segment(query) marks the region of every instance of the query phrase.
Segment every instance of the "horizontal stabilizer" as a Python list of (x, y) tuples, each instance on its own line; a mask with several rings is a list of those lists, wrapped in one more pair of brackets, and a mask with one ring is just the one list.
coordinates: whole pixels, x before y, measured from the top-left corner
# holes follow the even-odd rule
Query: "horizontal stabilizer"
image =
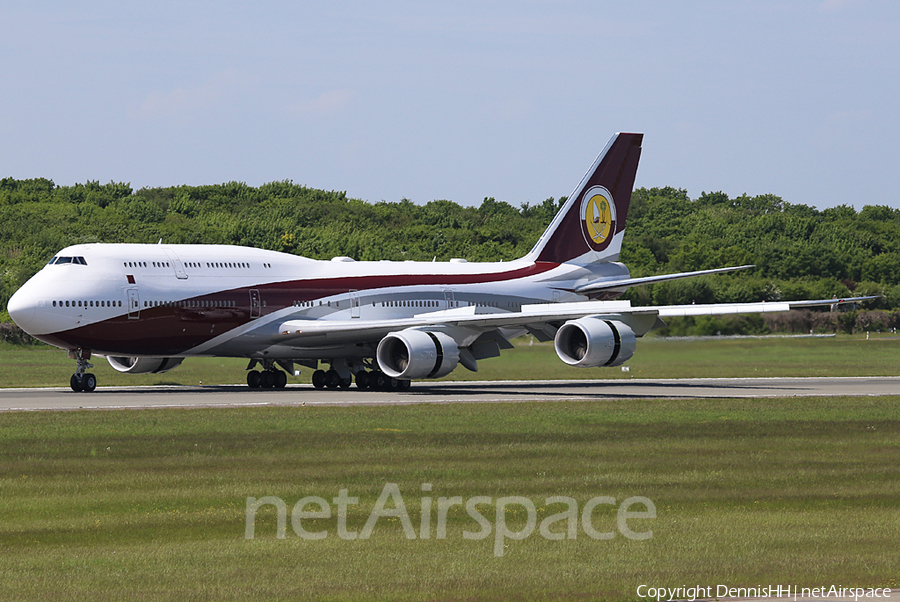
[(683, 278), (724, 273), (729, 272), (743, 270), (755, 267), (754, 265), (739, 266), (662, 275), (627, 279), (595, 281), (575, 288), (576, 293), (589, 295), (593, 293), (614, 289), (619, 289), (639, 285), (649, 284)]

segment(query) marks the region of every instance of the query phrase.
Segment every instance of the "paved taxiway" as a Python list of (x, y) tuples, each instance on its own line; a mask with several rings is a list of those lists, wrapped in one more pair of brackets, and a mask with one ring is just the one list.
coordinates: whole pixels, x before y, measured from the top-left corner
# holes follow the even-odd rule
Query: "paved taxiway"
[(430, 403), (463, 403), (627, 399), (829, 396), (841, 395), (864, 396), (880, 396), (900, 394), (900, 377), (860, 377), (856, 378), (774, 378), (718, 379), (547, 381), (443, 382), (417, 382), (406, 392), (360, 391), (354, 386), (347, 390), (317, 390), (308, 385), (295, 385), (279, 390), (251, 390), (244, 386), (193, 386), (101, 387), (92, 393), (74, 393), (69, 388), (15, 389), (0, 389), (0, 411), (31, 410), (101, 409), (166, 407), (213, 407), (275, 405), (337, 406)]

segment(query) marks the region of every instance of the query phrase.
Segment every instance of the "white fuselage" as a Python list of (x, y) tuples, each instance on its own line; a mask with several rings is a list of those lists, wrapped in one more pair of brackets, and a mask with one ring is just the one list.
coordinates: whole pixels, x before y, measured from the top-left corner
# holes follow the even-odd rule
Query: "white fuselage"
[(579, 284), (601, 278), (621, 279), (629, 274), (621, 263), (609, 262), (582, 265), (521, 260), (494, 263), (440, 262), (358, 262), (345, 258), (321, 261), (278, 252), (238, 246), (208, 245), (87, 244), (65, 248), (9, 300), (9, 312), (25, 331), (51, 344), (68, 349), (89, 349), (98, 354), (184, 357), (199, 355), (249, 357), (320, 358), (336, 354), (370, 356), (372, 349), (342, 345), (327, 352), (321, 342), (310, 348), (272, 346), (272, 335), (285, 320), (359, 320), (361, 327), (370, 321), (401, 318), (462, 307), (479, 307), (486, 311), (517, 312), (523, 304), (585, 300), (573, 291)]

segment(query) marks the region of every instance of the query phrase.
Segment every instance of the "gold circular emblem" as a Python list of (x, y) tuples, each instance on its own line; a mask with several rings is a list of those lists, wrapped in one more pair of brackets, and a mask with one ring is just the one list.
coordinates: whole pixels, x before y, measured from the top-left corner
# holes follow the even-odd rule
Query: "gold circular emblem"
[(595, 244), (602, 244), (610, 236), (613, 220), (612, 212), (609, 201), (601, 192), (590, 197), (588, 201), (584, 205), (585, 208), (583, 217), (586, 227), (588, 235)]

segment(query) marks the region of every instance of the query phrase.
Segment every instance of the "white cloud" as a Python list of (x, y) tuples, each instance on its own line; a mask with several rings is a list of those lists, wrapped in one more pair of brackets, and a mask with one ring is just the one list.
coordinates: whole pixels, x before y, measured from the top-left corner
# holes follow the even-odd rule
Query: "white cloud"
[(353, 95), (351, 90), (333, 90), (325, 92), (315, 99), (310, 101), (296, 103), (290, 106), (288, 110), (291, 114), (303, 116), (310, 115), (318, 116), (334, 114), (340, 111), (347, 106)]
[(159, 119), (185, 121), (221, 106), (244, 90), (249, 89), (253, 83), (253, 79), (246, 73), (234, 70), (228, 70), (215, 74), (201, 84), (188, 88), (180, 87), (168, 92), (152, 91), (141, 103), (134, 113), (140, 119)]

